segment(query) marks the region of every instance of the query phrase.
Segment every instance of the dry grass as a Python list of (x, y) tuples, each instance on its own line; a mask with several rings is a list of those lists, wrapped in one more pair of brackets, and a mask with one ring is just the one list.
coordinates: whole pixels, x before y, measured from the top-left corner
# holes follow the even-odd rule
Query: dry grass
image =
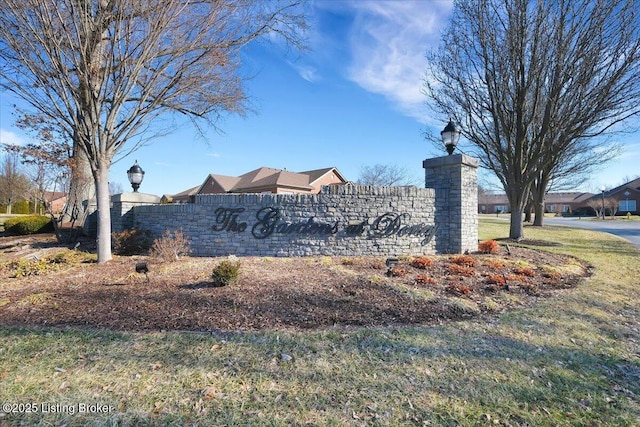
[[(549, 228), (525, 230), (530, 238), (552, 239), (562, 244), (543, 250), (572, 254), (595, 265), (595, 274), (579, 288), (560, 290), (556, 296), (496, 317), (421, 327), (342, 328), (313, 331), (259, 331), (239, 333), (116, 332), (90, 329), (0, 327), (0, 402), (56, 404), (78, 409), (80, 403), (99, 403), (111, 410), (106, 413), (61, 413), (3, 414), (0, 425), (67, 426), (255, 425), (262, 426), (291, 425), (578, 426), (636, 426), (640, 417), (640, 305), (640, 289), (636, 278), (640, 276), (640, 254), (619, 238), (589, 231)], [(482, 221), (481, 239), (500, 238), (507, 233), (506, 222)], [(473, 313), (480, 308), (471, 301), (460, 297), (448, 303), (462, 313)], [(498, 293), (483, 303), (500, 308), (511, 293)]]

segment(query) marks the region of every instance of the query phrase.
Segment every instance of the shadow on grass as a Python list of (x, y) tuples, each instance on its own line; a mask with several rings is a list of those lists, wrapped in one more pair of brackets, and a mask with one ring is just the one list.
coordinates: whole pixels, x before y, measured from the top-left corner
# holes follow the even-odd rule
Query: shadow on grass
[[(489, 413), (519, 425), (555, 425), (579, 419), (579, 424), (632, 425), (633, 420), (640, 419), (640, 409), (636, 398), (640, 393), (640, 362), (616, 355), (614, 351), (602, 351), (570, 342), (537, 346), (535, 330), (527, 342), (498, 332), (464, 329), (461, 323), (447, 327), (358, 330), (331, 329), (312, 333), (256, 332), (134, 334), (107, 331), (43, 328), (0, 328), (0, 341), (13, 342), (10, 346), (25, 347), (24, 358), (38, 353), (36, 365), (59, 366), (60, 350), (72, 346), (76, 353), (97, 355), (89, 360), (81, 359), (64, 364), (66, 371), (91, 369), (97, 382), (111, 382), (110, 373), (99, 368), (105, 363), (120, 376), (144, 374), (144, 381), (149, 382), (148, 375), (173, 378), (166, 390), (153, 389), (153, 395), (174, 394), (198, 398), (200, 391), (189, 380), (196, 372), (206, 372), (215, 367), (216, 377), (222, 378), (229, 388), (227, 398), (209, 403), (216, 408), (212, 417), (244, 414), (243, 423), (262, 423), (256, 413), (280, 415), (283, 408), (314, 413), (313, 405), (323, 408), (323, 416), (341, 417), (347, 406), (354, 415), (375, 404), (381, 411), (395, 406), (399, 395), (414, 402), (404, 406), (403, 411), (418, 419), (450, 422), (465, 419), (460, 425), (475, 425), (483, 421), (480, 414)], [(100, 397), (105, 403), (128, 408), (137, 420), (160, 426), (164, 421), (188, 420), (198, 415), (185, 408), (182, 414), (164, 414), (145, 409), (145, 397), (129, 397), (116, 389), (102, 392)], [(240, 386), (253, 383), (279, 384), (273, 395), (264, 390), (265, 396), (256, 400), (256, 389)], [(9, 368), (3, 382), (18, 382), (31, 374), (28, 366), (21, 369), (19, 376)], [(65, 394), (52, 383), (49, 400), (61, 400)], [(283, 352), (296, 357), (288, 364), (272, 362)], [(24, 396), (12, 396), (17, 401), (33, 399), (33, 390), (26, 386)], [(56, 414), (39, 414), (20, 422), (44, 419), (54, 420)], [(5, 369), (21, 362), (5, 360)], [(279, 392), (282, 388), (296, 391), (290, 394)], [(453, 412), (449, 405), (463, 405)], [(82, 384), (72, 384), (82, 390)]]

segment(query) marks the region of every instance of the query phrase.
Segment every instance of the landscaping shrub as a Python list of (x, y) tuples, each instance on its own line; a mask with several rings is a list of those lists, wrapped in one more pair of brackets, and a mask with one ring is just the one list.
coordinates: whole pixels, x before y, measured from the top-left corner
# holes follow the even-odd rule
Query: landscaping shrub
[(150, 252), (150, 257), (166, 262), (177, 261), (180, 256), (187, 256), (191, 251), (189, 245), (189, 239), (180, 231), (172, 232), (167, 229), (162, 237), (154, 240)]
[(407, 272), (405, 269), (398, 267), (393, 267), (388, 270), (387, 275), (390, 277), (401, 277), (407, 274)]
[(150, 248), (153, 242), (150, 232), (136, 229), (129, 230), (125, 230), (121, 232), (116, 232), (112, 233), (112, 240), (114, 253), (121, 255), (133, 255), (146, 253)]
[(233, 262), (229, 260), (223, 260), (214, 268), (211, 277), (215, 286), (226, 286), (234, 282), (238, 278), (240, 271), (240, 261)]
[(497, 285), (502, 286), (506, 285), (506, 280), (504, 276), (500, 274), (496, 274), (492, 273), (493, 274), (488, 274), (485, 279), (485, 280), (487, 284), (493, 284)]
[(475, 274), (475, 270), (471, 267), (464, 265), (453, 264), (449, 264), (446, 268), (450, 274), (468, 276), (472, 276)]
[(413, 259), (410, 264), (412, 267), (420, 269), (425, 269), (433, 265), (433, 260), (427, 257), (419, 257), (414, 259)]
[(463, 266), (473, 267), (477, 264), (474, 258), (468, 255), (457, 255), (459, 256), (454, 256), (450, 258), (450, 261), (455, 264)]
[(425, 275), (419, 274), (416, 277), (416, 283), (419, 284), (435, 284), (436, 282), (436, 280), (432, 278)]
[(516, 267), (513, 272), (517, 275), (532, 277), (536, 275), (533, 269), (526, 267)]
[(471, 294), (471, 290), (469, 286), (459, 283), (449, 283), (446, 287), (446, 291), (456, 296), (467, 296)]
[(23, 235), (48, 232), (53, 231), (53, 225), (50, 218), (46, 216), (25, 216), (21, 217), (17, 217), (6, 220), (4, 226), (6, 231), (15, 234)]
[(487, 240), (479, 243), (478, 247), (480, 252), (487, 254), (494, 254), (498, 252), (498, 243), (494, 240)]

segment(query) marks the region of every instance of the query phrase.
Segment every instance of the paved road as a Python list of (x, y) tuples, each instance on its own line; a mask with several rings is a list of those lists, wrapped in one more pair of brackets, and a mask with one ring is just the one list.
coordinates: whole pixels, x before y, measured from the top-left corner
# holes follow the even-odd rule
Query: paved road
[(587, 229), (609, 233), (623, 238), (631, 242), (640, 250), (640, 221), (612, 220), (582, 220), (575, 218), (565, 218), (559, 217), (557, 218), (544, 218), (544, 224), (566, 226)]

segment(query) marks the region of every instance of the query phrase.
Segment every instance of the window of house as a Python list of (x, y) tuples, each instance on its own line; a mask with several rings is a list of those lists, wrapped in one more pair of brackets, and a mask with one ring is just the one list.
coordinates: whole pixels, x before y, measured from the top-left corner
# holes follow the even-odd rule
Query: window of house
[(496, 205), (495, 210), (495, 212), (499, 212), (501, 213), (509, 211), (507, 205)]
[(486, 211), (486, 205), (481, 205), (481, 211), (484, 212)]
[(562, 208), (562, 212), (565, 213), (571, 212), (571, 207), (572, 206), (564, 204)]
[(551, 204), (549, 204), (548, 206), (547, 204), (546, 211), (549, 212), (555, 212), (555, 205)]
[(619, 203), (619, 211), (624, 212), (630, 211), (628, 212), (634, 211), (634, 213), (637, 209), (636, 204), (636, 200), (620, 200)]

